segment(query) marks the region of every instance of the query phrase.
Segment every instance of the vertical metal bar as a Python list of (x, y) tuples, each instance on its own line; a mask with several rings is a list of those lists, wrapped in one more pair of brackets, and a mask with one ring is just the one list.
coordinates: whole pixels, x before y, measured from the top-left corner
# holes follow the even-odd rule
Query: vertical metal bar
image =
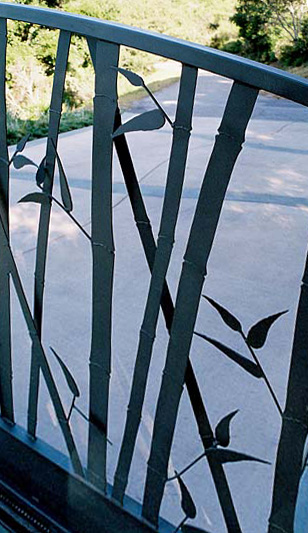
[(143, 516), (151, 522), (156, 524), (166, 481), (168, 464), (181, 393), (182, 393), (191, 342), (208, 259), (212, 245), (224, 199), (233, 168), (245, 138), (245, 133), (258, 93), (254, 88), (235, 82), (232, 87), (219, 131), (201, 189), (184, 259), (178, 290), (165, 367), (155, 417), (150, 455), (148, 465), (143, 504)]
[[(1, 416), (13, 423), (14, 421), (13, 395), (12, 388), (12, 371), (11, 348), (10, 298), (10, 289), (9, 278), (5, 264), (1, 259), (0, 264), (0, 325), (1, 331), (0, 354), (0, 396)], [(6, 107), (5, 87), (6, 75), (7, 22), (5, 19), (1, 18), (0, 21), (0, 208), (3, 221), (7, 233), (9, 236), (9, 174), (7, 140)], [(4, 240), (0, 238), (0, 250), (2, 251), (6, 244)]]
[(72, 463), (75, 472), (83, 477), (83, 470), (65, 412), (51, 372), (38, 333), (35, 322), (32, 316), (25, 294), (14, 258), (9, 243), (4, 221), (0, 215), (0, 238), (7, 243), (4, 251), (3, 258), (12, 277), (17, 295), (28, 329), (34, 348), (34, 356), (38, 359), (55, 411), (61, 429), (63, 434)]
[[(150, 221), (148, 217), (127, 143), (124, 135), (115, 138), (115, 145), (131, 204), (135, 220), (150, 270), (153, 270), (156, 248), (154, 237)], [(241, 531), (228, 483), (223, 467), (214, 457), (210, 456), (207, 458), (228, 531), (235, 533), (240, 533)], [(204, 449), (206, 449), (213, 444), (213, 434), (198, 384), (190, 361), (188, 360), (185, 377), (185, 381), (197, 424), (199, 433)], [(170, 333), (174, 311), (173, 303), (171, 297), (166, 281), (165, 281), (162, 293), (161, 304), (168, 332)], [(123, 503), (123, 490), (121, 490), (123, 482), (118, 476), (120, 476), (116, 471), (114, 482), (113, 491), (113, 497)], [(121, 117), (118, 109), (116, 117), (115, 130), (121, 125)]]
[[(44, 182), (44, 191), (48, 194), (52, 194), (54, 172), (55, 166), (55, 152), (53, 148), (52, 142), (57, 146), (59, 126), (61, 117), (62, 103), (66, 72), (70, 44), (71, 34), (65, 31), (61, 31), (59, 37), (56, 62), (51, 100), (49, 125), (46, 155), (46, 178)], [(35, 274), (34, 297), (34, 318), (39, 336), (41, 337), (42, 331), (43, 309), (44, 289), (48, 242), (51, 211), (51, 204), (45, 204), (41, 206), (37, 244)], [(35, 437), (37, 421), (40, 369), (39, 363), (32, 349), (28, 405), (28, 431), (31, 436)]]
[(308, 432), (308, 350), (308, 332), (307, 328), (308, 316), (308, 254), (303, 277), (296, 321), (289, 375), (285, 410), (283, 415), (281, 432), (276, 460), (271, 515), (269, 521), (269, 533), (275, 533), (282, 531), (293, 533), (295, 512), (299, 486), (303, 472), (303, 467), (305, 444)]
[(117, 105), (117, 71), (111, 67), (118, 65), (119, 51), (119, 46), (105, 42), (97, 41), (96, 48), (95, 71), (95, 88), (93, 134), (92, 175), (92, 243), (93, 265), (92, 300), (92, 332), (90, 362), (89, 423), (88, 448), (88, 471), (90, 481), (102, 490), (106, 491), (106, 464), (109, 386), (111, 363), (111, 319), (114, 261), (114, 247), (112, 223), (112, 163), (113, 145), (112, 136)]
[(176, 117), (173, 127), (173, 137), (164, 202), (157, 246), (147, 301), (140, 333), (140, 336), (125, 427), (115, 479), (114, 495), (122, 501), (126, 486), (140, 422), (153, 346), (156, 330), (162, 293), (165, 279), (169, 264), (174, 241), (175, 228), (178, 214), (184, 177), (190, 133), (197, 76), (197, 69), (184, 65), (182, 71)]

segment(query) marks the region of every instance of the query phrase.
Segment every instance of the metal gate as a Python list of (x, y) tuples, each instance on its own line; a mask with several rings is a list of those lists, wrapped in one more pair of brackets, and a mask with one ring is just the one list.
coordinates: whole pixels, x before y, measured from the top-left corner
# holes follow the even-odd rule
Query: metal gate
[[(261, 89), (304, 105), (308, 105), (308, 82), (260, 64), (201, 46), (120, 25), (50, 10), (0, 2), (0, 183), (1, 187), (0, 218), (0, 316), (1, 332), (0, 355), (0, 497), (1, 521), (14, 531), (87, 531), (126, 532), (175, 531), (179, 529), (158, 517), (168, 477), (168, 467), (182, 390), (186, 386), (203, 450), (201, 456), (207, 460), (227, 530), (231, 532), (242, 531), (224, 466), (228, 462), (257, 459), (229, 448), (229, 428), (233, 414), (225, 417), (213, 431), (189, 355), (208, 261), (232, 171), (245, 139), (245, 132)], [(40, 204), (33, 290), (33, 308), (10, 244), (9, 205), (10, 174), (12, 167), (19, 169), (30, 163), (23, 154), (28, 138), (21, 139), (13, 155), (9, 156), (6, 138), (6, 72), (7, 18), (59, 30), (58, 47), (52, 87), (48, 136), (44, 157), (35, 164), (36, 192), (30, 192), (20, 201)], [(113, 146), (116, 151), (150, 274), (130, 391), (129, 404), (112, 485), (107, 483), (109, 429), (115, 421), (108, 419), (112, 345), (111, 336), (115, 253), (112, 210)], [(55, 203), (77, 225), (90, 247), (92, 260), (91, 290), (92, 294), (91, 345), (83, 364), (89, 359), (89, 390), (87, 414), (77, 404), (80, 392), (72, 370), (55, 348), (47, 353), (43, 337), (43, 312), (51, 211)], [(205, 339), (253, 376), (264, 380), (281, 416), (282, 429), (277, 458), (273, 502), (269, 532), (292, 531), (298, 489), (302, 473), (301, 466), (307, 431), (308, 372), (306, 358), (308, 343), (305, 327), (307, 311), (305, 272), (296, 327), (286, 408), (281, 408), (270, 383), (253, 349), (260, 340), (260, 331), (245, 339), (253, 358), (249, 360), (227, 350), (216, 341)], [(70, 187), (58, 149), (58, 139), (66, 72), (72, 35), (79, 35), (87, 40), (95, 74), (91, 191), (91, 228), (89, 233), (75, 215)], [(209, 71), (233, 80), (232, 86), (211, 155), (205, 170), (188, 238), (174, 304), (166, 280), (172, 254), (191, 133), (198, 70)], [(152, 131), (166, 124), (171, 128), (172, 140), (157, 242), (153, 232), (126, 136), (131, 131)], [(142, 505), (125, 496), (140, 424), (160, 309), (169, 335), (162, 380), (158, 392)], [(122, 45), (171, 59), (182, 64), (175, 119), (171, 119), (138, 74), (118, 67), (119, 55)], [(31, 339), (29, 373), (25, 378), (28, 388), (26, 429), (15, 424), (12, 370), (11, 289), (12, 285)], [(117, 93), (117, 76), (124, 76), (133, 85), (143, 87), (153, 103), (153, 109), (122, 124)], [(65, 456), (37, 437), (40, 392), (43, 382), (48, 394), (68, 452)], [(187, 468), (173, 476), (178, 482), (183, 511), (182, 531), (202, 531), (185, 522), (196, 515), (196, 507), (182, 478)], [(88, 436), (86, 465), (80, 455), (71, 421), (76, 411), (86, 420)], [(58, 363), (70, 397), (70, 405), (64, 402), (50, 364), (51, 356)], [(209, 299), (227, 325), (242, 334), (241, 326), (230, 312)], [(54, 177), (56, 162), (59, 169), (59, 195), (54, 194)], [(267, 331), (278, 315), (260, 327)]]

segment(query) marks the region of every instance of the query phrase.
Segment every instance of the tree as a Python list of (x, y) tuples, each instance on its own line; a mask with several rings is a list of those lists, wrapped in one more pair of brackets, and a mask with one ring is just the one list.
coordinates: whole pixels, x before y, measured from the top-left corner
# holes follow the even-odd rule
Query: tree
[(268, 30), (268, 25), (272, 12), (270, 6), (261, 0), (239, 0), (235, 13), (231, 18), (231, 21), (235, 23), (239, 28), (239, 37), (242, 38), (243, 42), (241, 53), (246, 56), (259, 61), (268, 62), (273, 59), (271, 39)]
[(307, 61), (308, 55), (307, 27), (308, 23), (308, 0), (239, 0), (235, 13), (231, 19), (239, 28), (239, 36), (242, 40), (242, 46), (241, 53), (246, 56), (259, 61), (268, 62), (273, 60), (275, 56), (274, 52), (275, 42), (279, 39), (281, 56), (284, 62), (290, 64), (300, 64)]
[(308, 4), (307, 0), (262, 0), (262, 3), (266, 5), (271, 12), (271, 23), (286, 32), (293, 41), (297, 40), (301, 34), (303, 25), (308, 12)]

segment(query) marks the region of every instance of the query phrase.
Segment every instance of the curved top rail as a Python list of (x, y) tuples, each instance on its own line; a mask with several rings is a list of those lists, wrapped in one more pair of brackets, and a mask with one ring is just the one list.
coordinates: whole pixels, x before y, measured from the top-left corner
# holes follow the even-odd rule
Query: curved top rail
[(53, 9), (39, 8), (9, 3), (0, 2), (0, 17), (42, 25), (108, 41), (141, 50), (197, 67), (255, 87), (289, 99), (302, 104), (308, 107), (308, 81), (302, 78), (268, 66), (224, 52), (197, 44), (133, 27), (89, 17), (62, 12)]

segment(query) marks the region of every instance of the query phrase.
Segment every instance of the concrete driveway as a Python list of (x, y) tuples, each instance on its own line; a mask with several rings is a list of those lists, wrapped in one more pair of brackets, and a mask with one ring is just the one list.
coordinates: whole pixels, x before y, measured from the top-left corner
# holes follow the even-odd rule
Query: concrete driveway
[[(203, 292), (230, 309), (242, 321), (245, 331), (261, 318), (285, 309), (290, 309), (273, 327), (265, 346), (258, 354), (282, 406), (284, 402), (295, 316), (308, 239), (307, 108), (261, 93), (250, 124), (245, 145), (234, 171), (211, 256)], [(263, 381), (254, 379), (198, 337), (193, 342), (191, 358), (213, 426), (226, 414), (236, 409), (240, 410), (233, 421), (231, 448), (268, 460), (273, 466), (245, 462), (226, 465), (226, 471), (244, 533), (265, 533), (269, 514), (275, 454), (280, 428), (280, 418)], [(78, 405), (83, 411), (87, 410), (88, 365), (91, 318), (91, 252), (89, 243), (63, 212), (54, 205), (48, 259), (45, 308), (44, 346), (54, 346), (72, 371), (82, 392)], [(116, 260), (110, 419), (109, 479), (112, 483), (123, 428), (138, 338), (149, 280), (149, 275), (120, 170), (115, 158), (114, 187), (114, 213)], [(173, 258), (168, 273), (168, 281), (174, 298), (186, 241), (200, 186), (231, 84), (228, 80), (205, 73), (199, 79), (192, 136)], [(158, 231), (172, 134), (167, 124), (162, 130), (146, 133), (132, 133), (127, 136), (155, 235)], [(17, 204), (18, 199), (36, 189), (34, 174), (29, 166), (12, 173), (11, 192), (12, 245), (29, 299), (32, 303), (38, 207), (30, 204)], [(74, 204), (74, 214), (86, 229), (90, 227), (91, 127), (60, 136), (59, 150), (71, 187)], [(168, 338), (161, 318), (158, 330), (141, 428), (132, 470), (129, 494), (141, 501), (156, 402)], [(184, 476), (199, 511), (193, 524), (216, 533), (224, 532), (225, 528), (207, 463), (202, 461)], [(30, 355), (30, 343), (15, 296), (13, 302), (15, 404), (18, 422), (24, 426), (26, 418)], [(182, 469), (202, 451), (186, 390), (182, 398), (169, 471)], [(217, 313), (202, 298), (196, 329), (229, 345), (246, 355), (242, 340), (222, 323)], [(57, 448), (66, 452), (45, 386), (42, 381), (40, 404), (39, 435)], [(182, 517), (177, 482), (168, 483), (161, 514), (174, 523), (179, 523)], [(72, 419), (72, 426), (81, 455), (85, 461), (87, 437), (87, 423), (76, 412)], [(172, 85), (156, 95), (170, 116), (174, 117), (178, 85)], [(304, 515), (308, 524), (307, 484), (304, 479), (296, 533), (305, 533)], [(48, 350), (50, 362), (65, 404), (69, 406), (70, 394), (57, 364)], [(46, 145), (43, 139), (29, 143), (24, 154), (38, 162), (42, 159)], [(127, 119), (153, 107), (149, 98), (137, 102), (123, 118)], [(54, 194), (60, 196), (57, 185)]]

